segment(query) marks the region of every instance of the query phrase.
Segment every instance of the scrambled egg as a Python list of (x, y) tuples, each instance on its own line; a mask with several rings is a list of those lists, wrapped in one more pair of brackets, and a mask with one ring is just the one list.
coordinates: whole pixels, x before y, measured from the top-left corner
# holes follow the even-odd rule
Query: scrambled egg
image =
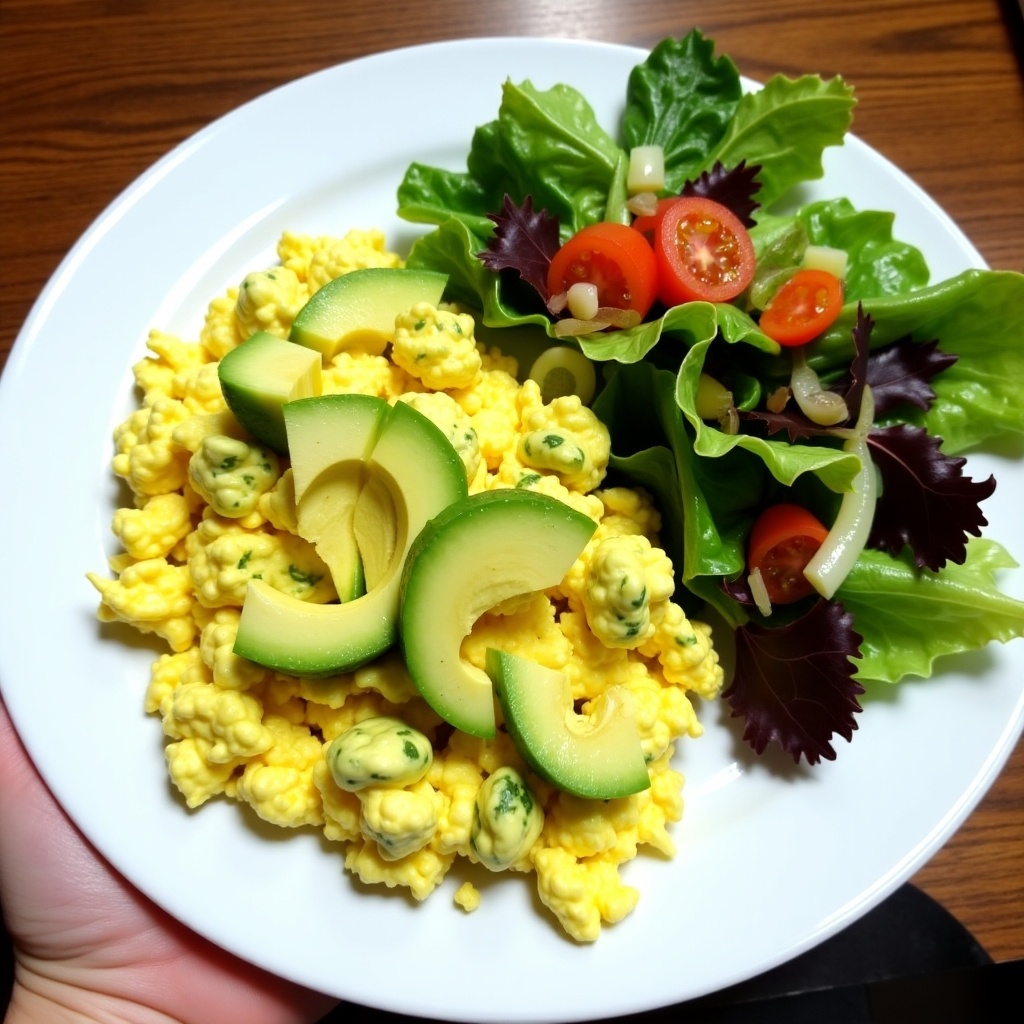
[[(321, 680), (287, 677), (240, 658), (232, 650), (247, 583), (257, 577), (303, 600), (328, 603), (337, 597), (328, 568), (297, 531), (291, 470), (241, 430), (220, 396), (217, 361), (257, 329), (285, 336), (299, 308), (326, 281), (360, 267), (402, 265), (377, 231), (353, 231), (341, 238), (283, 235), (278, 245), (279, 266), (256, 271), (210, 303), (200, 337), (191, 343), (154, 330), (134, 374), (141, 396), (139, 407), (115, 430), (113, 468), (134, 494), (133, 506), (116, 510), (112, 527), (124, 550), (111, 559), (112, 578), (88, 574), (101, 597), (99, 616), (160, 637), (170, 648), (153, 663), (144, 709), (162, 720), (168, 774), (192, 809), (218, 796), (245, 802), (264, 820), (285, 828), (314, 827), (338, 847), (346, 868), (365, 883), (406, 888), (419, 901), (435, 890), (460, 857), (494, 871), (533, 875), (540, 899), (572, 939), (587, 943), (633, 910), (640, 894), (621, 880), (620, 868), (646, 846), (669, 858), (676, 852), (669, 828), (682, 817), (682, 777), (670, 764), (676, 740), (701, 734), (691, 697), (715, 698), (723, 681), (707, 625), (689, 620), (675, 602), (672, 563), (658, 544), (660, 517), (649, 496), (640, 490), (602, 488), (610, 452), (608, 430), (575, 395), (544, 403), (536, 382), (518, 382), (516, 361), (475, 341), (473, 318), (460, 310), (418, 305), (401, 316), (386, 351), (343, 350), (323, 370), (324, 393), (364, 393), (410, 403), (440, 426), (463, 460), (471, 493), (502, 487), (530, 488), (562, 500), (596, 521), (596, 533), (559, 588), (515, 599), (482, 615), (463, 645), (463, 657), (483, 669), (486, 648), (497, 646), (567, 672), (576, 704), (583, 708), (612, 684), (629, 687), (636, 706), (652, 787), (634, 796), (606, 801), (585, 800), (560, 791), (531, 773), (505, 731), (486, 741), (451, 730), (420, 697), (395, 650), (353, 672)], [(457, 906), (474, 911), (482, 894), (464, 880), (453, 896)]]

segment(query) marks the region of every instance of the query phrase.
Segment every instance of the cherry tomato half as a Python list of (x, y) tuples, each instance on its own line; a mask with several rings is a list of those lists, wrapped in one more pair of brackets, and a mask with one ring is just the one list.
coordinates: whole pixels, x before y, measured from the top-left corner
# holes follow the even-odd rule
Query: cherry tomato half
[(839, 315), (843, 302), (842, 282), (828, 271), (813, 269), (800, 269), (770, 299), (761, 315), (759, 324), (762, 331), (782, 346), (793, 347), (806, 344), (827, 329)]
[(644, 318), (656, 298), (657, 269), (654, 253), (646, 239), (627, 225), (614, 222), (599, 222), (584, 227), (560, 247), (549, 264), (547, 281), (549, 294), (555, 295), (568, 290), (574, 283), (585, 282), (597, 286), (599, 305), (623, 309), (633, 309)]
[(738, 217), (723, 205), (705, 197), (687, 196), (672, 200), (656, 213), (654, 249), (658, 265), (660, 299), (668, 307), (691, 301), (728, 302), (747, 288), (756, 270), (754, 246), (746, 229)]
[(829, 531), (814, 515), (798, 505), (783, 503), (768, 507), (755, 522), (748, 543), (748, 566), (750, 570), (758, 569), (766, 588), (769, 599), (773, 604), (789, 604), (813, 593), (813, 588), (802, 572), (827, 537)]

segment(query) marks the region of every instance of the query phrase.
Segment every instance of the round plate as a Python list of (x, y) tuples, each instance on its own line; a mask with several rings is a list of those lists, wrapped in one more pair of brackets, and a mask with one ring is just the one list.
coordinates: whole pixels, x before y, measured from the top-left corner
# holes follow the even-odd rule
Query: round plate
[[(724, 706), (704, 708), (705, 736), (679, 745), (677, 764), (687, 777), (685, 817), (674, 830), (678, 857), (642, 856), (623, 871), (642, 896), (635, 912), (588, 947), (569, 942), (537, 901), (530, 877), (473, 876), (483, 889), (482, 906), (470, 916), (453, 905), (455, 875), (421, 906), (395, 892), (365, 890), (343, 872), (341, 856), (312, 829), (293, 833), (262, 825), (239, 805), (221, 799), (188, 814), (165, 776), (160, 722), (142, 711), (150, 661), (160, 649), (125, 628), (100, 627), (87, 570), (102, 571), (115, 547), (109, 524), (120, 495), (110, 469), (112, 429), (134, 406), (130, 365), (142, 355), (150, 326), (195, 339), (208, 301), (250, 271), (270, 265), (282, 230), (337, 235), (353, 227), (381, 227), (393, 247), (406, 247), (416, 230), (395, 218), (395, 190), (410, 160), (462, 169), (473, 128), (495, 117), (505, 77), (546, 88), (563, 81), (583, 91), (608, 130), (616, 132), (628, 72), (646, 53), (614, 45), (550, 40), (490, 39), (438, 44), (379, 54), (306, 77), (243, 106), (176, 148), (120, 196), (79, 241), (44, 290), (11, 354), (0, 392), (0, 436), (6, 438), (6, 499), (0, 506), (0, 680), (12, 717), (47, 783), (87, 836), (124, 875), (177, 918), (239, 956), (310, 987), (383, 1009), (456, 1021), (577, 1020), (626, 1014), (704, 994), (770, 968), (831, 935), (882, 900), (937, 850), (977, 803), (1007, 757), (1024, 722), (1022, 644), (961, 658), (927, 682), (908, 682), (868, 697), (853, 744), (840, 744), (838, 760), (812, 769), (750, 756)], [(897, 235), (925, 250), (937, 281), (982, 260), (937, 205), (880, 156), (853, 138), (827, 155), (825, 179), (806, 189), (807, 198), (846, 195), (859, 207), (895, 210)], [(1024, 499), (1020, 466), (1008, 459), (978, 456), (975, 477), (995, 472), (1001, 484), (986, 508), (993, 536), (1021, 547), (1013, 511)], [(1022, 580), (1014, 574), (1006, 588), (1020, 597)]]

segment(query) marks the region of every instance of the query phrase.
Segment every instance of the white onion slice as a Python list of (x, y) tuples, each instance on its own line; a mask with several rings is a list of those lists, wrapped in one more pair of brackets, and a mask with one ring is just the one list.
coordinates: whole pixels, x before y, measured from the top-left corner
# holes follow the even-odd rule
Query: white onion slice
[(793, 351), (791, 377), (790, 385), (793, 397), (801, 410), (812, 422), (824, 426), (833, 426), (848, 418), (849, 410), (842, 396), (822, 388), (817, 373), (808, 365), (802, 348), (798, 348)]
[(553, 332), (556, 337), (576, 337), (601, 331), (611, 327), (625, 329), (637, 326), (641, 321), (640, 314), (630, 308), (625, 310), (614, 307), (599, 307), (594, 318), (585, 320), (573, 317), (569, 317), (556, 321), (553, 327)]
[(771, 615), (772, 606), (765, 582), (759, 568), (754, 567), (748, 575), (748, 585), (755, 604), (763, 616), (767, 617)]
[(645, 191), (632, 196), (626, 201), (626, 208), (634, 215), (638, 217), (643, 216), (653, 216), (657, 211), (658, 201), (658, 197), (655, 192)]
[(853, 481), (851, 489), (843, 495), (837, 516), (825, 540), (804, 569), (804, 575), (823, 598), (831, 599), (850, 571), (866, 544), (871, 529), (878, 492), (877, 472), (870, 455), (867, 438), (873, 419), (874, 404), (870, 389), (865, 386), (856, 430), (843, 446), (843, 450), (858, 456), (862, 466)]

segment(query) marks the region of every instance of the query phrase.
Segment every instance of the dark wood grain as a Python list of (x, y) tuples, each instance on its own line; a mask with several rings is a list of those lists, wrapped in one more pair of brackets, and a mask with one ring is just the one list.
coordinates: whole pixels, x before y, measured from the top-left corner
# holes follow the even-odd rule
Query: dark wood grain
[[(751, 77), (762, 79), (775, 72), (841, 74), (857, 88), (856, 133), (908, 173), (949, 212), (993, 267), (1024, 269), (1024, 100), (1018, 3), (993, 0), (863, 0), (851, 5), (799, 0), (650, 0), (643, 4), (556, 0), (545, 4), (442, 0), (424, 3), (295, 0), (284, 6), (213, 0), (0, 0), (0, 225), (5, 249), (0, 284), (0, 367), (41, 288), (80, 234), (132, 180), (169, 149), (213, 119), (279, 84), (336, 63), (389, 48), (457, 37), (526, 35), (588, 38), (646, 46), (699, 25)], [(1020, 745), (985, 799), (954, 837), (913, 880), (962, 920), (996, 960), (1024, 957), (1024, 745)]]

